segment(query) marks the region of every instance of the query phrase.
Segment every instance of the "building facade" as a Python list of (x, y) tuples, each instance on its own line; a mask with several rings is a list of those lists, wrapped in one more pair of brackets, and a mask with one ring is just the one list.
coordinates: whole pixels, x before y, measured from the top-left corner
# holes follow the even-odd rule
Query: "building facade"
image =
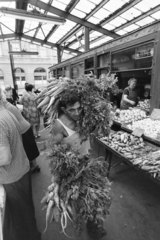
[[(10, 41), (12, 51), (19, 51), (23, 50), (33, 52), (38, 52), (38, 55), (13, 55), (13, 61), (14, 71), (16, 82), (18, 86), (18, 93), (21, 94), (24, 90), (24, 84), (27, 82), (35, 85), (36, 89), (44, 86), (48, 77), (48, 68), (52, 66), (57, 63), (57, 53), (55, 50), (40, 46), (41, 45), (32, 44), (28, 42), (13, 40), (14, 41)], [(13, 81), (12, 72), (9, 53), (9, 48), (8, 41), (3, 41), (5, 42), (0, 42), (0, 86), (2, 87), (6, 87), (4, 86), (9, 85), (13, 86)], [(63, 59), (67, 59), (72, 56), (69, 55), (64, 53)]]

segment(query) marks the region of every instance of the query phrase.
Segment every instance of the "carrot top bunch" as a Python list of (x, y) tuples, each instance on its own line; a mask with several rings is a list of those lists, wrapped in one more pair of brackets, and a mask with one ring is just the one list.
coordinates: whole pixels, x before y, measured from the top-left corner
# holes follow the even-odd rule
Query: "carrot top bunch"
[(91, 159), (86, 156), (80, 158), (78, 154), (75, 150), (71, 149), (66, 145), (59, 145), (53, 147), (47, 158), (50, 160), (50, 166), (52, 178), (52, 184), (48, 188), (47, 192), (45, 196), (42, 200), (42, 203), (47, 207), (46, 216), (46, 230), (49, 222), (52, 221), (61, 222), (62, 232), (67, 235), (66, 230), (68, 220), (72, 222), (79, 234), (83, 228), (83, 224), (89, 219), (96, 221), (105, 220), (108, 213), (108, 211), (111, 201), (109, 194), (110, 184), (106, 176), (107, 167), (106, 162), (103, 158)]

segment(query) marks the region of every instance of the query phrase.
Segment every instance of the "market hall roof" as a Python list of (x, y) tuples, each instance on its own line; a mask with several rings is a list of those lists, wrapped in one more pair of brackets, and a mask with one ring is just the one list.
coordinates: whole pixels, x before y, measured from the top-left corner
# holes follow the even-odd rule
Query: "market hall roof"
[(2, 13), (0, 13), (0, 41), (11, 39), (20, 39), (23, 41), (27, 41), (36, 44), (42, 45), (45, 47), (63, 49), (64, 52), (69, 53), (74, 56), (85, 51), (84, 49), (85, 39), (85, 34), (84, 27), (89, 28), (89, 44), (91, 49), (112, 40), (120, 37), (160, 20), (160, 0), (40, 0), (0, 0), (0, 7), (19, 9), (30, 12), (34, 10), (46, 16), (60, 17), (66, 19), (64, 25), (51, 24), (40, 22), (35, 22), (31, 19), (27, 20), (14, 19), (6, 16)]

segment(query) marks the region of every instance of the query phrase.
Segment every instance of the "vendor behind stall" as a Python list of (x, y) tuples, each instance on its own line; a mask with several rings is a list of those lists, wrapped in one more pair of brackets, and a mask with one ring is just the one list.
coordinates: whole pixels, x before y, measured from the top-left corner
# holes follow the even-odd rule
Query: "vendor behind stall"
[(137, 105), (138, 99), (136, 88), (137, 83), (137, 79), (133, 78), (132, 78), (128, 81), (128, 85), (130, 85), (124, 89), (121, 101), (120, 108), (123, 109), (128, 109), (129, 107), (133, 107)]

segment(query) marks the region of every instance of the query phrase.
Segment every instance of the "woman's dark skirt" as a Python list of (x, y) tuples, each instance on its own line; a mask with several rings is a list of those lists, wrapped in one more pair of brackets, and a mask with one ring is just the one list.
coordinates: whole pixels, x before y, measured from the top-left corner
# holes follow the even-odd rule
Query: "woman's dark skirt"
[(30, 127), (23, 135), (22, 133), (22, 137), (23, 145), (27, 156), (29, 160), (29, 161), (33, 161), (35, 159), (39, 156), (39, 152), (35, 139), (32, 128)]

